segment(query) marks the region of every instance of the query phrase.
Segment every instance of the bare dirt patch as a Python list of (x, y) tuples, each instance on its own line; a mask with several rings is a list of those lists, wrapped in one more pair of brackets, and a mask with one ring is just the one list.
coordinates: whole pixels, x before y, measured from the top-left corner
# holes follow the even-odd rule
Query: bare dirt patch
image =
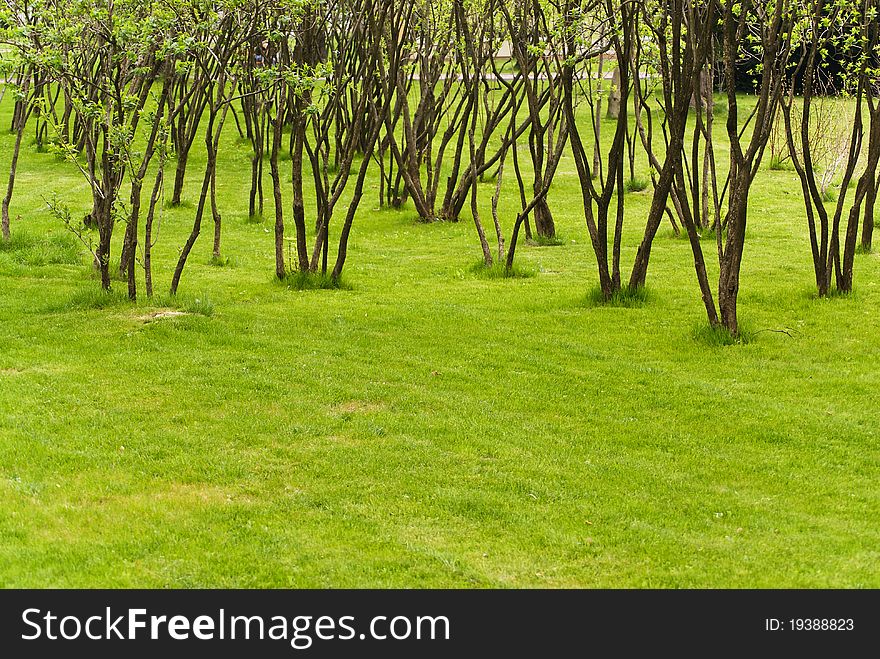
[(385, 408), (384, 404), (366, 401), (353, 400), (343, 403), (341, 403), (333, 407), (333, 411), (337, 413), (347, 414), (358, 413), (368, 413), (381, 411)]
[(135, 316), (135, 319), (144, 323), (150, 323), (165, 319), (171, 319), (191, 315), (187, 312), (170, 309), (159, 309), (148, 313)]

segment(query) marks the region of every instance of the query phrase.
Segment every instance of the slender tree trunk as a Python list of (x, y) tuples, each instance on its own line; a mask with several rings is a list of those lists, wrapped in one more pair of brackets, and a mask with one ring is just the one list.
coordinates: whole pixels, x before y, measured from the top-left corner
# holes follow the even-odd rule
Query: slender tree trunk
[[(355, 214), (362, 198), (364, 185), (369, 164), (369, 155), (365, 153), (360, 167), (358, 177), (356, 181), (353, 193), (343, 225), (340, 236), (336, 262), (333, 270), (331, 274), (331, 279), (338, 284), (342, 273), (347, 256), (347, 247)], [(326, 272), (326, 253), (324, 254), (325, 264), (323, 268)]]
[(498, 250), (498, 257), (499, 261), (505, 261), (505, 248), (504, 237), (499, 218), (498, 205), (501, 194), (504, 169), (505, 157), (502, 156), (496, 176), (496, 188), (492, 200), (492, 214), (494, 227), (495, 227)]
[(620, 266), (622, 239), (624, 216), (624, 197), (625, 193), (624, 182), (624, 159), (620, 158), (616, 175), (617, 177), (616, 193), (617, 201), (615, 224), (613, 237), (612, 258), (612, 286), (615, 291), (621, 290), (621, 281)]
[(280, 106), (277, 110), (277, 116), (273, 123), (273, 140), (270, 155), (270, 168), (273, 185), (273, 192), (275, 211), (275, 227), (274, 231), (275, 245), (276, 277), (282, 280), (287, 276), (284, 253), (284, 213), (280, 174), (278, 163), (282, 132), (283, 113)]
[[(712, 165), (710, 147), (707, 139), (703, 157), (703, 162), (702, 181), (700, 197), (700, 215), (702, 219), (702, 228), (705, 229), (711, 228), (709, 203), (711, 179), (710, 174), (710, 169)], [(712, 111), (709, 107), (707, 113)]]
[(621, 110), (621, 89), (620, 66), (624, 66), (627, 64), (619, 63), (612, 73), (612, 86), (609, 91), (606, 118), (612, 120), (617, 120), (619, 114)]
[(604, 85), (604, 53), (599, 54), (598, 73), (598, 79), (596, 92), (597, 98), (595, 105), (594, 127), (595, 139), (592, 174), (597, 177), (601, 166), (601, 136), (602, 114), (602, 97)]
[[(340, 234), (336, 262), (330, 277), (335, 284), (339, 283), (347, 256), (347, 247), (355, 215), (362, 199), (364, 186), (372, 155), (383, 123), (380, 117), (389, 111), (390, 102), (389, 98), (385, 98), (378, 110), (373, 112), (371, 117), (372, 121), (370, 130), (365, 132), (362, 155), (363, 155), (355, 185)], [(322, 271), (326, 273), (327, 263), (328, 241), (325, 242)]]
[(478, 208), (478, 185), (475, 167), (474, 150), (475, 152), (474, 126), (472, 122), (468, 136), (471, 155), (472, 171), (473, 180), (471, 191), (471, 207), (473, 220), (476, 228), (483, 254), (484, 263), (486, 267), (492, 266), (493, 262), (491, 251), (485, 232), (480, 219)]
[[(303, 183), (303, 164), (304, 134), (306, 129), (305, 120), (301, 115), (294, 120), (294, 141), (292, 157), (293, 217), (296, 233), (296, 242), (299, 270), (303, 273), (308, 272), (310, 267), (307, 245)], [(301, 111), (297, 109), (299, 115)]]
[(751, 173), (742, 166), (736, 177), (731, 183), (728, 232), (724, 254), (720, 262), (719, 291), (719, 307), (721, 323), (732, 335), (739, 335), (737, 308), (738, 296), (747, 217), (747, 207)]
[(126, 232), (126, 242), (128, 245), (128, 253), (123, 252), (125, 258), (126, 258), (124, 271), (127, 275), (128, 291), (129, 299), (133, 301), (137, 300), (136, 271), (136, 261), (137, 247), (138, 225), (141, 202), (141, 195), (143, 183), (142, 179), (135, 178), (132, 184), (131, 194), (130, 198), (131, 208), (129, 220)]
[(111, 288), (110, 266), (111, 250), (112, 226), (113, 219), (112, 216), (112, 203), (106, 199), (98, 201), (97, 208), (98, 215), (96, 219), (98, 224), (99, 234), (99, 242), (96, 254), (101, 280), (102, 289), (108, 292)]
[(471, 201), (471, 208), (473, 218), (480, 242), (483, 254), (484, 266), (491, 267), (493, 263), (491, 251), (484, 229), (481, 222), (478, 207), (478, 196), (477, 191), (478, 185), (476, 180), (472, 186)]
[(852, 292), (853, 282), (853, 271), (859, 225), (860, 204), (856, 204), (851, 207), (844, 237), (844, 246), (842, 263), (841, 268), (841, 276), (838, 282), (838, 287), (841, 292), (846, 293)]
[(873, 178), (866, 198), (862, 227), (861, 246), (863, 251), (868, 252), (872, 251), (872, 239), (874, 227), (874, 212), (878, 186), (877, 178)]
[(178, 260), (172, 279), (170, 290), (171, 295), (176, 295), (181, 277), (188, 258), (199, 236), (203, 216), (208, 198), (211, 180), (216, 163), (216, 154), (214, 142), (214, 129), (216, 118), (216, 113), (211, 110), (206, 135), (207, 161), (201, 192), (192, 229), (189, 237), (185, 243)]
[[(865, 173), (860, 177), (847, 221), (841, 271), (838, 281), (838, 286), (841, 291), (847, 293), (852, 292), (853, 280), (853, 271), (862, 205), (868, 199), (865, 207), (872, 207), (874, 203), (872, 199), (876, 183), (877, 169), (880, 158), (880, 107), (876, 111), (876, 116), (872, 116), (871, 134), (868, 151), (868, 160)], [(845, 176), (844, 184), (848, 184), (848, 177)]]
[(221, 240), (222, 218), (218, 208), (216, 197), (216, 167), (212, 173), (210, 188), (211, 208), (214, 228), (213, 250), (212, 255), (216, 262), (221, 259)]
[(680, 134), (676, 129), (672, 135), (668, 153), (655, 188), (643, 238), (636, 255), (629, 283), (631, 289), (641, 288), (645, 286), (653, 242), (662, 221), (678, 164), (681, 158), (681, 148), (683, 141), (683, 129)]
[[(251, 178), (251, 187), (249, 195), (249, 217), (253, 219), (257, 216), (257, 205), (256, 205), (259, 182), (260, 170), (260, 162), (262, 159), (262, 153), (261, 149), (262, 139), (257, 129), (254, 139), (254, 153), (252, 157)], [(259, 120), (254, 122), (255, 127), (259, 125)]]
[(14, 121), (16, 136), (11, 162), (6, 193), (2, 202), (2, 216), (0, 216), (0, 229), (3, 241), (9, 241), (11, 238), (10, 215), (9, 209), (13, 195), (20, 151), (26, 125), (31, 112), (26, 100), (28, 91), (30, 78), (28, 77), (25, 82), (22, 91), (26, 98), (16, 105), (18, 111)]
[(179, 148), (177, 161), (173, 191), (171, 203), (175, 207), (180, 205), (182, 201), (182, 194), (184, 187), (189, 154), (189, 149)]
[(14, 190), (17, 167), (24, 130), (23, 125), (18, 128), (12, 156), (6, 194), (2, 202), (2, 220), (0, 220), (0, 224), (2, 224), (2, 236), (3, 240), (7, 241), (11, 240), (10, 214), (9, 210)]
[[(556, 234), (555, 223), (549, 206), (545, 197), (534, 207), (534, 216), (535, 230), (538, 235), (547, 238), (554, 238)], [(539, 190), (537, 188), (534, 194), (538, 194)]]
[(519, 233), (525, 219), (524, 215), (521, 213), (517, 216), (511, 236), (510, 245), (507, 254), (505, 268), (506, 272), (510, 273), (513, 267), (516, 250), (518, 242)]
[(132, 259), (137, 239), (136, 233), (136, 226), (130, 220), (126, 226), (120, 258), (119, 269), (119, 278), (125, 280), (127, 276), (129, 264)]
[[(694, 129), (691, 150), (691, 163), (690, 180), (691, 202), (690, 206), (694, 217), (695, 225), (700, 228), (704, 228), (704, 221), (701, 211), (701, 204), (700, 157), (700, 143), (702, 134), (701, 127), (701, 119), (698, 119)], [(697, 113), (702, 114), (702, 99), (698, 99), (698, 91), (693, 96), (697, 105)]]
[(149, 210), (145, 222), (144, 259), (145, 281), (145, 292), (148, 297), (153, 297), (152, 266), (152, 260), (151, 260), (153, 241), (153, 230), (156, 207), (160, 199), (164, 176), (164, 163), (159, 168), (150, 200)]

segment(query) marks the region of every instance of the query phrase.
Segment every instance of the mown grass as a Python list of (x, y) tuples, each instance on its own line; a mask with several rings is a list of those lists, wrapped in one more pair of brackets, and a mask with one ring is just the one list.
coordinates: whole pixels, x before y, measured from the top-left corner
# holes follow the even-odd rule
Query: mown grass
[[(189, 232), (203, 155), (194, 153), (184, 206), (163, 209), (161, 236), (154, 250), (156, 300), (128, 303), (121, 281), (111, 297), (102, 297), (87, 252), (35, 245), (63, 232), (47, 214), (42, 196), (52, 187), (82, 216), (89, 207), (87, 187), (75, 170), (31, 149), (23, 153), (13, 209), (13, 231), (21, 245), (0, 248), (0, 577), (4, 586), (585, 587), (879, 587), (880, 445), (876, 393), (880, 385), (880, 261), (875, 253), (857, 257), (855, 296), (816, 300), (800, 188), (792, 172), (763, 170), (753, 190), (740, 302), (750, 341), (736, 345), (708, 332), (687, 243), (661, 231), (655, 245), (645, 301), (625, 305), (585, 304), (597, 281), (572, 160), (565, 157), (549, 201), (566, 245), (551, 250), (520, 244), (516, 266), (537, 275), (488, 281), (468, 270), (481, 254), (471, 221), (418, 224), (411, 209), (376, 211), (377, 183), (372, 179), (354, 227), (342, 292), (273, 282), (273, 228), (247, 218), (248, 149), (232, 132), (224, 143), (217, 183), (224, 220), (224, 253), (237, 267), (212, 267), (209, 229), (196, 245), (176, 299), (165, 297), (180, 246)], [(651, 199), (649, 195), (628, 195), (623, 260), (626, 279)], [(519, 202), (503, 194), (501, 213), (508, 234)], [(1, 135), (0, 153), (9, 153), (12, 136)], [(0, 125), (9, 125), (9, 103), (3, 102)], [(480, 193), (489, 218), (489, 188)]]

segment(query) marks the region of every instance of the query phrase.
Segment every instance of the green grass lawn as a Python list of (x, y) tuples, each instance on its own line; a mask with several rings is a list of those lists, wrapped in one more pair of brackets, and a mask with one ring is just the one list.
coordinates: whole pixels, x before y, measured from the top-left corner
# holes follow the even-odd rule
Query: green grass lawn
[[(247, 220), (249, 148), (230, 135), (223, 148), (218, 178), (227, 267), (212, 266), (210, 217), (183, 277), (177, 316), (155, 315), (173, 301), (104, 301), (85, 252), (47, 212), (45, 200), (55, 191), (81, 215), (89, 209), (87, 187), (76, 169), (26, 144), (13, 206), (14, 243), (0, 247), (0, 585), (11, 587), (880, 587), (880, 438), (880, 257), (858, 255), (854, 296), (816, 300), (800, 188), (793, 172), (763, 170), (753, 190), (740, 310), (754, 340), (745, 345), (714, 347), (694, 336), (705, 323), (688, 245), (664, 226), (656, 241), (646, 304), (628, 309), (590, 303), (597, 281), (572, 160), (566, 157), (550, 198), (564, 245), (520, 248), (517, 262), (535, 277), (491, 280), (474, 275), (479, 248), (472, 222), (419, 224), (412, 209), (377, 211), (373, 179), (354, 227), (344, 290), (296, 291), (274, 282), (270, 204), (264, 223)], [(184, 208), (165, 210), (154, 259), (157, 292), (166, 292), (176, 257), (190, 226), (203, 160), (195, 154)], [(628, 272), (648, 208), (649, 192), (629, 196), (623, 261)], [(509, 228), (517, 201), (511, 178), (502, 211)], [(14, 136), (0, 134), (3, 172)], [(492, 184), (481, 189), (486, 227)], [(9, 100), (0, 109), (0, 126), (9, 126)]]

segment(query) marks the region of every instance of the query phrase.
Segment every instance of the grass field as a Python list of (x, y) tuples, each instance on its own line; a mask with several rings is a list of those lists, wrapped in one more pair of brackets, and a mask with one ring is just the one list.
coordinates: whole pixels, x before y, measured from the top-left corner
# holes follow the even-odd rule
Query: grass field
[[(86, 184), (74, 168), (25, 146), (13, 206), (13, 244), (0, 246), (0, 585), (11, 587), (880, 587), (880, 410), (880, 257), (858, 255), (854, 295), (816, 300), (800, 189), (793, 172), (762, 170), (753, 193), (741, 296), (741, 315), (753, 338), (746, 345), (714, 346), (698, 336), (705, 323), (687, 241), (673, 238), (667, 224), (656, 241), (646, 304), (629, 308), (598, 306), (590, 301), (597, 280), (571, 157), (566, 158), (550, 198), (564, 245), (521, 248), (517, 260), (534, 277), (494, 280), (477, 277), (472, 268), (481, 255), (472, 222), (418, 224), (413, 210), (376, 210), (376, 188), (370, 187), (356, 221), (343, 290), (295, 291), (273, 281), (272, 223), (247, 219), (249, 147), (228, 136), (218, 175), (226, 267), (210, 265), (210, 226), (206, 226), (182, 281), (180, 299), (130, 304), (103, 297), (84, 251), (47, 212), (45, 198), (56, 192), (83, 215), (89, 206)], [(196, 154), (184, 208), (165, 210), (155, 259), (157, 291), (166, 292), (178, 250), (189, 230), (202, 160)], [(629, 197), (623, 264), (630, 264), (648, 207), (649, 192)], [(3, 132), (0, 143), (4, 172), (14, 137)], [(517, 197), (510, 193), (502, 210), (510, 225)], [(9, 126), (9, 100), (0, 107), (0, 126)], [(487, 219), (491, 184), (481, 193)]]

